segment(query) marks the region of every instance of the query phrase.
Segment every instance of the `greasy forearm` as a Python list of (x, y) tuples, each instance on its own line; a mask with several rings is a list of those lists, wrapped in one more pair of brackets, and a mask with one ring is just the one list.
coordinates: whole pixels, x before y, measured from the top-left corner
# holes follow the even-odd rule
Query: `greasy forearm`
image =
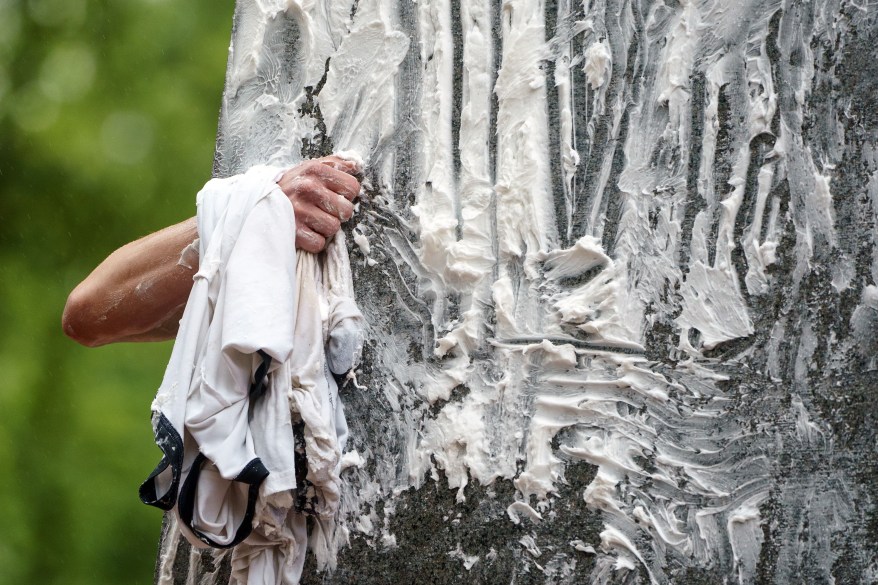
[(197, 270), (197, 257), (188, 262), (180, 262), (182, 252), (197, 236), (196, 224), (193, 218), (123, 246), (108, 257), (70, 294), (63, 315), (63, 328), (68, 336), (87, 346), (97, 346), (120, 341), (158, 341), (174, 337)]

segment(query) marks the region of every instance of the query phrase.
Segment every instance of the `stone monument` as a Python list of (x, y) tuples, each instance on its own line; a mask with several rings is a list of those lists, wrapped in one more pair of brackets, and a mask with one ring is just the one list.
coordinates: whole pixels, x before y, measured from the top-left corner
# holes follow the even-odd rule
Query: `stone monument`
[[(868, 583), (878, 581), (878, 246), (878, 10), (853, 1), (569, 0), (263, 0), (237, 4), (217, 145), (215, 175), (227, 177), (258, 163), (288, 164), (337, 151), (352, 151), (366, 160), (365, 192), (348, 232), (359, 303), (370, 325), (363, 364), (342, 390), (351, 431), (342, 510), (333, 533), (312, 543), (305, 584), (596, 583)], [(166, 519), (157, 577), (162, 583), (225, 583), (224, 555), (190, 550)]]

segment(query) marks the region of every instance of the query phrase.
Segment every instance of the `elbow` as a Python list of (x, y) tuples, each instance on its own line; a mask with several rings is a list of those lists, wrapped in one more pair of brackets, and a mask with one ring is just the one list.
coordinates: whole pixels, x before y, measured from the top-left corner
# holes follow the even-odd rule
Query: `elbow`
[(62, 328), (66, 336), (80, 344), (87, 347), (96, 347), (103, 344), (94, 325), (91, 308), (93, 304), (85, 293), (78, 287), (68, 297), (62, 316)]

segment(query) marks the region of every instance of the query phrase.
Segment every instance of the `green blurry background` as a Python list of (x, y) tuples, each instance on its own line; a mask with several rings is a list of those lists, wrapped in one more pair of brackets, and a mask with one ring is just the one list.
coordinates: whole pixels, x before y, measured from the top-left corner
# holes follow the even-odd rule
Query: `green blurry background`
[(209, 177), (233, 11), (233, 0), (116, 0), (0, 0), (0, 584), (151, 584), (161, 513), (138, 502), (137, 487), (160, 457), (152, 439), (148, 409), (171, 349), (170, 344), (127, 344), (90, 350), (63, 337), (59, 320), (67, 294), (109, 252), (128, 241), (194, 214), (194, 194)]

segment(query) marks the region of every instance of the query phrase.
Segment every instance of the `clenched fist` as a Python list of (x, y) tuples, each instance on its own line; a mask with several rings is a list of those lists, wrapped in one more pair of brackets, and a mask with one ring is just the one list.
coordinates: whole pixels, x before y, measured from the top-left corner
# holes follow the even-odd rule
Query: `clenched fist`
[(293, 205), (296, 223), (296, 248), (315, 253), (322, 251), (335, 234), (340, 229), (341, 223), (350, 219), (353, 214), (353, 201), (359, 194), (360, 184), (355, 176), (362, 171), (356, 163), (337, 156), (330, 156), (303, 162), (287, 170), (278, 181), (278, 185), (290, 200)]

